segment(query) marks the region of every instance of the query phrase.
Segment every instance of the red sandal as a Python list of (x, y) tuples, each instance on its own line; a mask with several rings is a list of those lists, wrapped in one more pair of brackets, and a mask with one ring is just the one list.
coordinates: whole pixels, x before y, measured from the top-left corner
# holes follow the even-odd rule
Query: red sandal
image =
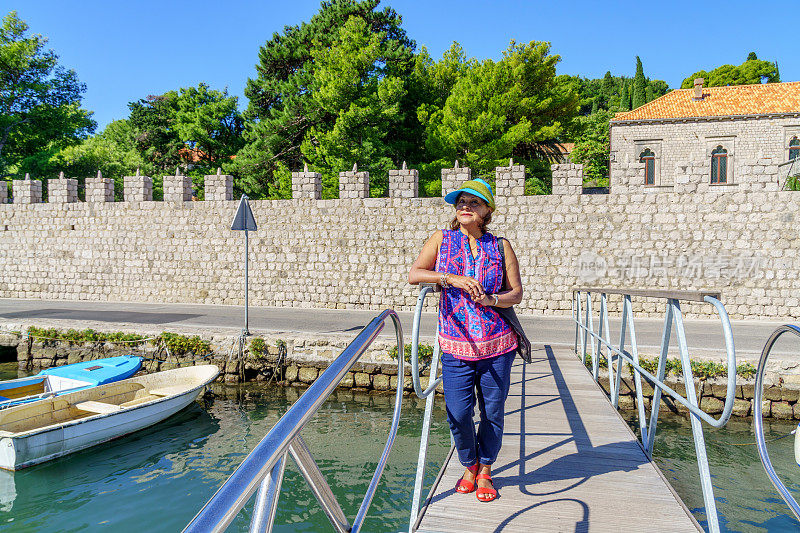
[(485, 479), (492, 483), (492, 488), (478, 487), (476, 495), (477, 499), (482, 502), (490, 502), (494, 500), (498, 497), (497, 491), (493, 488), (493, 484), (491, 476), (487, 474), (478, 474), (476, 477), (476, 481), (481, 479)]
[[(475, 491), (476, 486), (475, 483), (467, 480), (462, 477), (457, 483), (455, 489), (457, 493), (467, 494)], [(472, 466), (467, 468), (474, 476), (477, 472), (478, 468), (478, 463)]]

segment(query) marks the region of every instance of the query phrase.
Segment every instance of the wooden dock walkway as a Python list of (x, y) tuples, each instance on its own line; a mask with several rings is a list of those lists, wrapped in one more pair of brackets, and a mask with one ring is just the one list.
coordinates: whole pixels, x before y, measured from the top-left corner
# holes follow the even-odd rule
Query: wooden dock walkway
[(605, 531), (697, 531), (699, 526), (655, 466), (648, 460), (633, 434), (571, 349), (535, 346), (532, 363), (524, 366), (518, 357), (513, 368), (511, 390), (507, 401), (503, 447), (493, 469), (494, 483), (501, 497), (490, 503), (478, 502), (474, 493), (466, 495), (455, 493), (454, 486), (464, 470), (453, 453), (416, 531), (424, 533), (468, 532)]

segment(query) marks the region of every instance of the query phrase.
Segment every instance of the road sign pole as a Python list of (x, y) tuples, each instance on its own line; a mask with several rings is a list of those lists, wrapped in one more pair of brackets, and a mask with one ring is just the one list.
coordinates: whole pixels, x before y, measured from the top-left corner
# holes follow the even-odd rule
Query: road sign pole
[(243, 333), (245, 335), (250, 335), (249, 328), (249, 232), (245, 229), (245, 327)]
[(250, 335), (249, 328), (249, 230), (253, 231), (257, 230), (257, 225), (248, 203), (248, 196), (242, 194), (242, 196), (230, 230), (237, 231), (241, 230), (245, 232), (245, 325), (242, 333), (242, 337)]

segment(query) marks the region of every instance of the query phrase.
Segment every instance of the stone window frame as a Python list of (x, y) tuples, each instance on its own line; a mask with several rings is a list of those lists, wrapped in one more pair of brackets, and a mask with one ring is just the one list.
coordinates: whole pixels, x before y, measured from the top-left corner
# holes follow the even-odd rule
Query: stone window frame
[(791, 161), (791, 160), (796, 158), (800, 158), (800, 136), (793, 136), (789, 141), (787, 148), (788, 152), (788, 157), (787, 161)]
[(649, 149), (653, 154), (653, 161), (654, 165), (653, 174), (653, 183), (646, 183), (646, 179), (647, 175), (646, 170), (641, 176), (641, 185), (645, 187), (659, 187), (663, 186), (661, 172), (662, 150), (662, 139), (644, 139), (642, 140), (634, 140), (634, 161), (641, 162), (641, 154)]
[(782, 155), (785, 159), (780, 162), (788, 162), (790, 159), (791, 150), (796, 148), (790, 144), (794, 138), (800, 140), (800, 124), (784, 126), (784, 139), (782, 145)]
[[(735, 163), (736, 159), (735, 154), (735, 136), (716, 136), (706, 138), (706, 165), (708, 165), (705, 173), (708, 184), (715, 187), (719, 186), (723, 187), (735, 184)], [(720, 145), (726, 152), (726, 174), (724, 182), (712, 182), (712, 159), (714, 152)]]
[(639, 155), (639, 163), (645, 163), (644, 182), (645, 185), (655, 185), (655, 154), (648, 146)]
[[(728, 155), (727, 150), (722, 145), (718, 145), (712, 152), (711, 161), (711, 184), (727, 184)], [(716, 177), (715, 174), (715, 169), (716, 171)]]

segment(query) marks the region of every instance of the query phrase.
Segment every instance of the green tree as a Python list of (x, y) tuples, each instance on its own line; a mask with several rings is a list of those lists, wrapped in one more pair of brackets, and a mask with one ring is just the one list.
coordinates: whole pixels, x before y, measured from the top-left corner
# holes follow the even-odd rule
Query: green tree
[(170, 171), (183, 162), (182, 151), (187, 147), (181, 140), (177, 132), (176, 125), (178, 106), (178, 91), (170, 91), (162, 95), (152, 95), (128, 104), (130, 111), (129, 122), (135, 133), (135, 144), (137, 150), (156, 174), (162, 174)]
[(572, 161), (584, 165), (584, 181), (594, 181), (599, 186), (608, 186), (609, 144), (609, 121), (614, 114), (609, 111), (602, 110), (590, 115), (578, 118), (580, 133), (571, 155)]
[(607, 103), (609, 101), (614, 92), (614, 79), (610, 71), (607, 71), (603, 78), (602, 87), (602, 95)]
[(182, 143), (194, 150), (203, 164), (209, 168), (228, 159), (242, 147), (243, 120), (237, 108), (237, 97), (229, 97), (226, 91), (211, 90), (206, 83), (200, 83), (197, 87), (181, 88), (176, 100), (175, 119), (175, 132)]
[(632, 103), (631, 109), (635, 109), (645, 104), (646, 102), (646, 92), (647, 82), (644, 75), (642, 63), (640, 57), (636, 55), (636, 69), (633, 82)]
[(756, 55), (752, 51), (747, 61), (737, 66), (726, 64), (718, 67), (708, 72), (704, 70), (699, 71), (686, 78), (681, 85), (683, 89), (692, 88), (696, 78), (703, 78), (705, 86), (711, 87), (733, 85), (758, 84), (763, 82), (772, 83), (781, 81), (776, 63), (757, 59), (750, 59)]
[(54, 153), (66, 146), (76, 144), (93, 132), (96, 126), (89, 112), (80, 107), (82, 96), (86, 89), (84, 84), (80, 83), (75, 72), (58, 64), (58, 57), (53, 50), (46, 50), (47, 39), (39, 34), (28, 35), (29, 26), (17, 16), (16, 11), (11, 11), (3, 20), (0, 30), (0, 176), (30, 172), (35, 175), (41, 175), (41, 165)]
[(630, 99), (628, 95), (627, 88), (627, 84), (623, 81), (620, 99), (619, 107), (621, 111), (630, 111)]
[[(378, 65), (373, 72), (386, 68), (391, 70), (391, 75), (402, 78), (411, 74), (414, 64), (413, 50), (415, 46), (400, 26), (401, 18), (389, 7), (377, 11), (379, 0), (332, 0), (322, 2), (320, 11), (307, 22), (297, 26), (287, 26), (281, 34), (277, 33), (260, 48), (256, 77), (248, 80), (245, 91), (249, 104), (245, 114), (246, 124), (244, 136), (247, 143), (228, 167), (239, 176), (242, 189), (253, 197), (281, 196), (280, 170), (285, 173), (288, 169), (301, 167), (306, 160), (302, 147), (314, 142), (308, 135), (313, 129), (315, 139), (323, 132), (332, 133), (337, 122), (340, 130), (349, 124), (329, 108), (320, 107), (319, 98), (334, 103), (329, 97), (315, 94), (318, 84), (327, 80), (314, 75), (318, 67), (316, 58), (342, 39), (341, 30), (352, 16), (364, 20), (369, 32), (380, 40), (380, 57), (386, 60), (386, 65)], [(413, 130), (416, 117), (406, 117), (400, 121), (398, 131), (390, 134), (402, 139), (405, 132)], [(414, 107), (412, 102), (402, 102), (399, 107), (408, 110)], [(350, 107), (339, 101), (335, 109), (342, 110)], [(354, 133), (338, 131), (337, 135), (354, 136)], [(401, 150), (395, 150), (393, 157), (400, 157)], [(387, 144), (395, 146), (394, 139), (387, 139)], [(323, 170), (333, 169), (333, 162)]]
[(373, 33), (365, 20), (359, 17), (351, 17), (339, 31), (339, 39), (328, 48), (317, 50), (314, 55), (315, 63), (312, 98), (319, 110), (331, 117), (333, 122), (326, 121), (309, 129), (301, 145), (302, 156), (316, 169), (323, 169), (323, 192), (326, 197), (335, 197), (338, 189), (338, 173), (349, 169), (355, 163), (371, 169), (378, 179), (373, 181), (372, 195), (381, 196), (388, 192), (388, 171), (396, 165), (395, 160), (403, 155), (395, 150), (392, 133), (400, 127), (402, 120), (401, 106), (407, 92), (402, 75), (408, 71), (408, 64), (398, 64), (392, 60), (394, 49), (387, 46), (383, 33)]
[(80, 144), (66, 147), (53, 154), (47, 162), (45, 175), (52, 175), (60, 171), (71, 177), (77, 177), (79, 181), (79, 193), (84, 189), (84, 178), (94, 176), (99, 170), (103, 177), (114, 179), (115, 184), (115, 196), (118, 201), (122, 201), (123, 177), (127, 175), (133, 175), (138, 168), (144, 175), (156, 175), (156, 169), (144, 159), (136, 147), (136, 132), (127, 120), (118, 120), (112, 122), (100, 133), (85, 140)]
[(559, 56), (550, 54), (550, 43), (532, 41), (527, 44), (517, 44), (513, 40), (500, 61), (486, 60), (474, 66), (456, 82), (443, 107), (431, 114), (427, 124), (426, 145), (430, 154), (449, 166), (457, 158), (474, 169), (478, 175), (492, 179), (494, 166), (507, 163), (509, 156), (531, 167), (551, 155), (577, 110), (578, 96), (571, 87), (557, 83), (555, 74)]

